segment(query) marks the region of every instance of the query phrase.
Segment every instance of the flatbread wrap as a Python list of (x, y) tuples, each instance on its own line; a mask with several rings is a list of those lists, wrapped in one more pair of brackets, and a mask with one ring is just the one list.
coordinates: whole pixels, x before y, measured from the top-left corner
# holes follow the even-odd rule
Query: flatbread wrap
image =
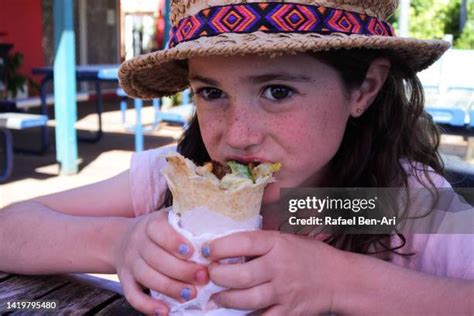
[(237, 221), (241, 221), (259, 214), (265, 186), (269, 183), (274, 181), (272, 174), (280, 170), (281, 163), (251, 163), (246, 165), (233, 161), (227, 162), (224, 166), (216, 162), (208, 163), (203, 166), (197, 166), (190, 160), (177, 153), (173, 153), (166, 156), (168, 164), (162, 172), (166, 179), (173, 196), (173, 211), (180, 214), (198, 207), (205, 207), (212, 211), (229, 217)]

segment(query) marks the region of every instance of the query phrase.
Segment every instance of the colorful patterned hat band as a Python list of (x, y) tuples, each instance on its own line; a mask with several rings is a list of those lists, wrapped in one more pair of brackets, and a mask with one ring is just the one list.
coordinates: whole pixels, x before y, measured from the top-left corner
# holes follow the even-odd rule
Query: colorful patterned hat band
[(317, 33), (327, 35), (334, 33), (353, 34), (372, 36), (396, 36), (393, 27), (388, 23), (367, 15), (323, 6), (286, 3), (252, 3), (229, 5), (212, 7), (201, 11), (195, 15), (184, 18), (172, 28), (169, 46), (171, 48), (182, 42), (193, 40), (203, 36), (209, 37), (225, 33), (250, 33), (258, 31), (269, 33)]

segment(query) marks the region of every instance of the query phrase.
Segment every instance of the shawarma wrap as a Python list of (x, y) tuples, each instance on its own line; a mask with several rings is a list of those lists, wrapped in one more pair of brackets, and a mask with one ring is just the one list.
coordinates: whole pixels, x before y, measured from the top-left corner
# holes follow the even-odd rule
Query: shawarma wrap
[(281, 168), (281, 163), (264, 163), (244, 165), (234, 161), (230, 161), (224, 167), (217, 162), (208, 163), (203, 166), (197, 166), (190, 160), (177, 153), (173, 153), (166, 156), (168, 164), (162, 172), (166, 179), (173, 196), (173, 211), (180, 214), (198, 207), (206, 207), (212, 211), (229, 217), (237, 221), (241, 221), (250, 218), (259, 214), (265, 186), (274, 180), (272, 174)]

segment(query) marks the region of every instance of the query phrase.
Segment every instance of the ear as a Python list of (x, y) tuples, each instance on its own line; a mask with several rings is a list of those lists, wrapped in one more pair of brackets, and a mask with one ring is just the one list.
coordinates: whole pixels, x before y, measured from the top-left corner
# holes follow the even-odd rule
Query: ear
[(389, 72), (391, 64), (388, 58), (377, 58), (370, 65), (365, 78), (361, 86), (350, 92), (350, 114), (354, 117), (358, 117), (362, 115), (374, 101), (385, 82)]

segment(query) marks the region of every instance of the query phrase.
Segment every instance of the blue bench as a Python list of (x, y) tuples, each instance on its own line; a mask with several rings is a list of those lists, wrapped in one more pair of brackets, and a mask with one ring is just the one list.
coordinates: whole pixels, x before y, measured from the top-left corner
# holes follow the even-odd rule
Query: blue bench
[(444, 124), (461, 127), (466, 125), (466, 112), (463, 108), (443, 107), (433, 107), (427, 106), (426, 110), (432, 117), (435, 122), (440, 124)]
[[(155, 113), (153, 123), (151, 129), (152, 130), (156, 129), (161, 122), (166, 122), (181, 125), (184, 127), (186, 127), (190, 121), (194, 113), (194, 106), (188, 102), (190, 99), (189, 94), (191, 93), (187, 90), (182, 93), (182, 105), (172, 107), (163, 111), (162, 107), (162, 103), (161, 99), (153, 99), (152, 104)], [(126, 120), (127, 100), (129, 97), (122, 88), (118, 88), (116, 91), (117, 96), (121, 98), (120, 104), (121, 118), (122, 124), (126, 125)]]
[[(33, 96), (33, 97), (2, 100), (0, 101), (0, 105), (5, 106), (12, 106), (15, 110), (26, 111), (30, 110), (32, 108), (41, 107), (41, 98), (38, 96)], [(75, 95), (78, 102), (89, 101), (89, 93), (84, 93), (79, 92)], [(54, 95), (50, 94), (46, 96), (45, 101), (47, 106), (54, 104)]]
[(7, 113), (0, 113), (0, 133), (2, 134), (3, 142), (5, 148), (4, 153), (4, 166), (0, 173), (0, 182), (6, 181), (10, 176), (13, 169), (13, 143), (10, 129), (11, 130), (21, 130), (36, 127), (46, 127), (48, 119), (47, 115), (41, 115), (20, 113), (5, 112)]
[[(169, 109), (163, 109), (161, 99), (153, 99), (152, 104), (155, 113), (153, 123), (151, 129), (153, 130), (158, 127), (161, 122), (167, 122), (181, 125), (186, 127), (194, 113), (194, 106), (190, 102), (190, 90), (186, 90), (182, 92), (182, 101), (180, 106), (173, 107)], [(116, 89), (116, 93), (121, 99), (120, 104), (121, 118), (122, 124), (126, 125), (126, 120), (127, 100), (130, 98), (122, 88)], [(104, 69), (98, 72), (98, 78), (102, 80), (118, 81), (118, 69)], [(135, 108), (137, 105), (135, 102)]]
[[(50, 94), (51, 95), (45, 95), (45, 101), (43, 105), (40, 96), (36, 96), (25, 98), (8, 99), (4, 100), (0, 100), (0, 112), (14, 112), (23, 113), (33, 108), (39, 107), (41, 115), (47, 115), (48, 111), (47, 107), (54, 104), (54, 95)], [(48, 131), (45, 125), (41, 125), (41, 135), (41, 143), (38, 149), (24, 149), (18, 150), (26, 153), (35, 154), (43, 154), (48, 149), (49, 143)], [(76, 98), (78, 102), (89, 101), (89, 93), (77, 93)]]

